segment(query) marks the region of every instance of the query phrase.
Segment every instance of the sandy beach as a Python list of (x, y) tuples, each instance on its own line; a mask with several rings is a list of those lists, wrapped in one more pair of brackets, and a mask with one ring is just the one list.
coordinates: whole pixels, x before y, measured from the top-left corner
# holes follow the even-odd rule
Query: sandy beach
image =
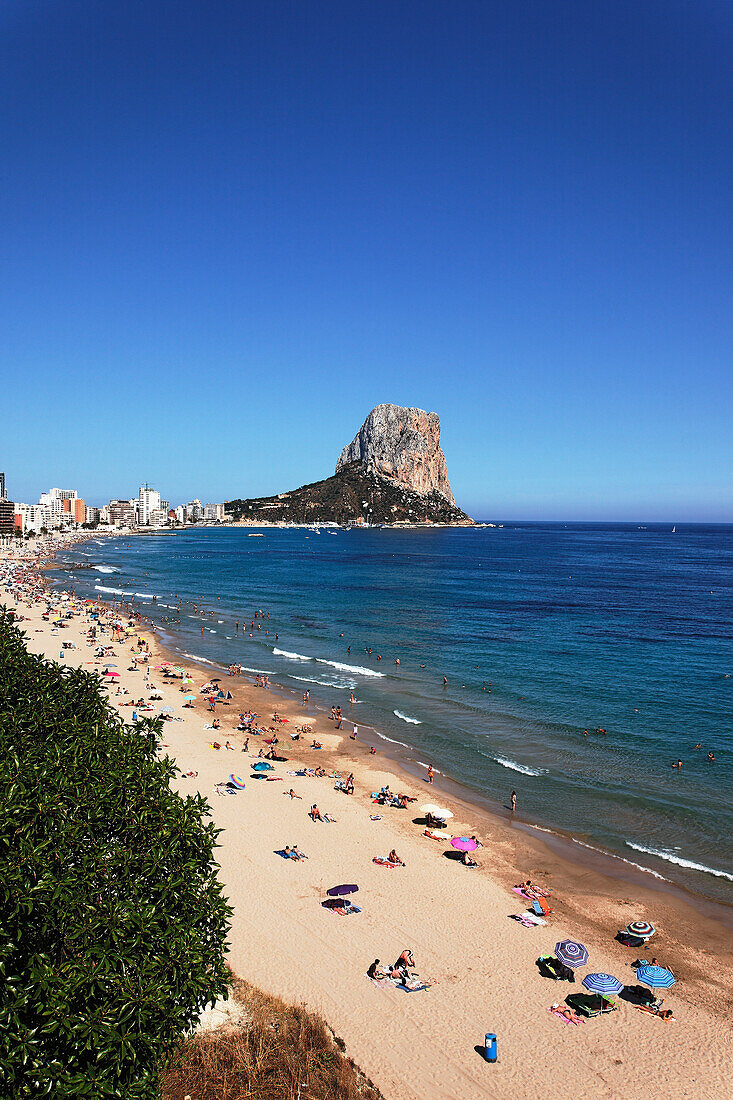
[[(115, 656), (97, 659), (87, 638), (92, 608), (111, 623), (113, 615), (102, 603), (82, 605), (61, 631), (44, 619), (45, 599), (14, 600), (7, 594), (2, 602), (17, 604), (31, 650), (58, 661), (64, 641), (64, 660), (100, 673), (109, 659), (120, 677), (103, 690), (131, 721), (133, 700), (159, 694), (151, 714), (169, 706), (174, 720), (164, 723), (162, 751), (175, 759), (182, 773), (175, 786), (183, 794), (199, 791), (209, 800), (220, 837), (221, 876), (233, 908), (230, 961), (233, 970), (262, 988), (321, 1010), (358, 1064), (388, 1098), (536, 1097), (537, 1093), (599, 1097), (718, 1097), (728, 1093), (733, 1001), (733, 934), (724, 909), (696, 904), (695, 899), (657, 884), (609, 877), (592, 866), (576, 864), (520, 824), (483, 814), (438, 776), (433, 786), (400, 770), (382, 754), (370, 754), (367, 740), (350, 741), (350, 724), (339, 734), (327, 716), (278, 691), (255, 686), (252, 678), (194, 665), (166, 652), (150, 630), (138, 630), (116, 643), (109, 628), (94, 644), (112, 645)], [(548, 1010), (581, 988), (582, 975), (600, 970), (635, 985), (632, 963), (640, 956), (672, 969), (678, 983), (661, 994), (676, 1020), (662, 1021), (617, 998), (618, 1011), (572, 1025)], [(449, 843), (426, 838), (419, 807), (429, 801), (445, 806), (455, 814), (447, 826), (451, 835), (479, 836), (478, 867), (470, 870), (454, 859)], [(564, 939), (581, 940), (591, 956), (573, 985), (542, 978), (534, 961)], [(369, 981), (365, 971), (374, 958), (392, 964), (406, 947), (412, 950), (419, 975), (430, 987), (413, 993)], [(277, 729), (278, 753), (288, 758), (259, 780), (251, 769), (267, 736), (236, 732), (240, 711), (256, 711), (259, 726)], [(550, 891), (547, 925), (527, 928), (512, 918), (528, 906), (511, 888), (528, 877)], [(321, 907), (327, 889), (341, 883), (358, 883), (358, 914), (344, 916)], [(613, 938), (630, 920), (651, 920), (658, 932), (644, 949), (625, 947)], [(194, 710), (184, 708), (180, 679), (166, 684), (157, 668), (165, 660), (185, 666), (193, 680)], [(387, 785), (416, 799), (407, 810), (375, 805), (369, 793)], [(212, 674), (234, 698), (211, 713), (200, 690)], [(355, 778), (353, 796), (334, 789), (335, 779), (288, 774), (315, 767)], [(141, 633), (151, 648), (149, 681), (141, 666), (130, 672)], [(486, 1031), (498, 1035), (498, 1062), (488, 1065), (480, 1053)], [(216, 787), (232, 773), (241, 776), (247, 788), (236, 794), (220, 794)], [(309, 857), (301, 862), (283, 859), (277, 851), (294, 843)], [(307, 812), (313, 802), (336, 819), (332, 824), (310, 820)], [(373, 863), (394, 848), (406, 865), (393, 868)], [(314, 731), (293, 742), (290, 733), (305, 723)], [(324, 745), (319, 751), (309, 748), (313, 737)], [(222, 728), (205, 729), (216, 716)]]

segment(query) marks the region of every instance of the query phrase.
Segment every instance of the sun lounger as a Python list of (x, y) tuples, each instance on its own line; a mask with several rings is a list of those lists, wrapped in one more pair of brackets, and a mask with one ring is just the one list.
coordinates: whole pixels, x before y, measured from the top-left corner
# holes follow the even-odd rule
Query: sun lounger
[(566, 1004), (581, 1016), (592, 1017), (617, 1010), (617, 1005), (613, 1000), (606, 996), (598, 994), (584, 994), (578, 993), (569, 995), (566, 999)]

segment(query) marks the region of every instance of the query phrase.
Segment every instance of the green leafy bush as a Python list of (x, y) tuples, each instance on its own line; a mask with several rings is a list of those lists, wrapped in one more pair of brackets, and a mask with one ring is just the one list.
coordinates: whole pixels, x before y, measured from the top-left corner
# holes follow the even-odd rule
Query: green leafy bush
[(97, 675), (46, 661), (29, 653), (10, 613), (0, 607), (0, 1096), (18, 1100), (48, 1096), (56, 1098), (111, 1097), (142, 1100), (159, 1096), (158, 1071), (204, 1006), (226, 992), (228, 974), (224, 960), (230, 911), (217, 880), (213, 853), (217, 834), (202, 796), (182, 798), (168, 787), (176, 765), (155, 753), (161, 722), (152, 719), (129, 727), (102, 696)]

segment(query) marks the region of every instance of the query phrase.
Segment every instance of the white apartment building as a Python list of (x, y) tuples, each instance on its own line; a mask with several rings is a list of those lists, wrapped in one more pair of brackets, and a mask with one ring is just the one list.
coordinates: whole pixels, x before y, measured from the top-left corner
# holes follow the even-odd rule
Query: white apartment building
[[(139, 488), (139, 493), (136, 505), (136, 521), (141, 526), (157, 526), (165, 523), (167, 516), (167, 512), (163, 513), (160, 493), (146, 486)], [(161, 513), (165, 518), (160, 519)]]

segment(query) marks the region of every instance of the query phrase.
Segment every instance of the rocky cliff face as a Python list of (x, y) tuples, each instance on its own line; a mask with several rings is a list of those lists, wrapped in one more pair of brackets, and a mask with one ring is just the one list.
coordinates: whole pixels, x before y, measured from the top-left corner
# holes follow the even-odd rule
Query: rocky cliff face
[(448, 478), (445, 457), (440, 446), (440, 421), (437, 413), (383, 403), (375, 407), (369, 414), (355, 438), (342, 452), (336, 467), (336, 474), (347, 466), (356, 463), (367, 471), (388, 479), (409, 492), (424, 496), (437, 493), (453, 507), (455, 502)]
[(471, 524), (473, 520), (456, 506), (448, 479), (445, 458), (440, 446), (440, 423), (437, 414), (393, 405), (381, 405), (374, 408), (351, 444), (344, 448), (332, 477), (272, 497), (229, 501), (226, 511), (236, 520), (248, 523), (336, 523), (346, 525), (421, 524)]

